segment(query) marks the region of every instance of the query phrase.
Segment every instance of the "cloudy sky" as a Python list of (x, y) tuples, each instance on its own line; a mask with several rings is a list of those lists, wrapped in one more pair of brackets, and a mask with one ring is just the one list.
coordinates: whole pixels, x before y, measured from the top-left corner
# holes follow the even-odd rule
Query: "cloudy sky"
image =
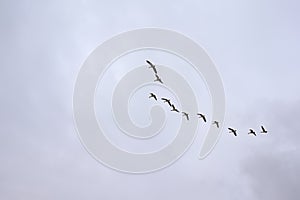
[[(143, 199), (147, 200), (154, 199), (246, 199), (299, 199), (300, 155), (300, 124), (298, 120), (300, 113), (300, 92), (299, 75), (300, 29), (299, 2), (290, 0), (286, 1), (257, 0), (203, 1), (93, 1), (9, 1), (1, 0), (0, 5), (0, 106), (0, 199), (7, 199)], [(74, 85), (81, 65), (93, 49), (112, 36), (122, 32), (143, 27), (154, 27), (170, 29), (184, 34), (200, 44), (214, 61), (222, 77), (226, 95), (226, 124), (240, 130), (240, 136), (235, 138), (225, 130), (213, 152), (204, 160), (197, 160), (201, 141), (197, 139), (184, 156), (171, 166), (158, 172), (141, 175), (134, 175), (118, 172), (105, 167), (90, 156), (80, 143), (73, 122), (72, 99)], [(256, 129), (262, 124), (267, 127), (271, 134), (254, 138), (247, 135), (248, 128), (252, 127)]]

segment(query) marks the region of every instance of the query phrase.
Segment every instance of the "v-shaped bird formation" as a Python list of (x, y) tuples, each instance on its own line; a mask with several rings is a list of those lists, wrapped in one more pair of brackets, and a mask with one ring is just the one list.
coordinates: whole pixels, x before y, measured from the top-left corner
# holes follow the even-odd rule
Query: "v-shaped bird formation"
[[(182, 113), (182, 117), (186, 119), (184, 120), (190, 120), (190, 116), (188, 112), (182, 111), (180, 112), (176, 107), (171, 101), (172, 100), (166, 97), (162, 97), (161, 99), (163, 103), (167, 104), (171, 109), (170, 112)], [(153, 70), (155, 77), (154, 82), (158, 82), (162, 84), (163, 84), (163, 82), (161, 78), (158, 74), (157, 68), (156, 67), (153, 63), (148, 60), (146, 60), (146, 63), (150, 66), (147, 68), (151, 68)], [(205, 123), (207, 122), (206, 116), (202, 113), (196, 113), (196, 116)], [(231, 127), (228, 128), (229, 133), (235, 135), (233, 136), (238, 136), (238, 131), (235, 129)], [(153, 93), (151, 92), (149, 95), (149, 99), (153, 99), (156, 101), (158, 101), (158, 97)], [(261, 129), (260, 133), (263, 134), (267, 134), (268, 132), (263, 125), (259, 128)], [(256, 132), (252, 129), (250, 127), (248, 134), (249, 135), (257, 136)], [(220, 128), (219, 123), (219, 122), (215, 120), (212, 123), (216, 128)]]

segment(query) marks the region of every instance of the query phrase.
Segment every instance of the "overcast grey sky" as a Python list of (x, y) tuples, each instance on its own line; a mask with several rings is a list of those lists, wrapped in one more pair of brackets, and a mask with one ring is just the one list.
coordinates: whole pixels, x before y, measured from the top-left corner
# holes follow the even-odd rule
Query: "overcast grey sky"
[[(7, 1), (1, 0), (0, 5), (0, 106), (0, 199), (142, 199), (146, 200), (155, 199), (246, 199), (299, 199), (300, 155), (299, 149), (300, 139), (300, 125), (298, 121), (300, 113), (300, 62), (298, 54), (300, 50), (299, 1), (234, 0), (226, 1), (118, 1)], [(116, 172), (100, 164), (89, 155), (82, 146), (76, 134), (73, 122), (72, 109), (72, 97), (75, 80), (82, 63), (94, 48), (114, 35), (129, 30), (144, 27), (155, 27), (171, 29), (186, 35), (204, 47), (215, 63), (222, 77), (226, 95), (226, 125), (235, 127), (246, 133), (235, 139), (225, 131), (212, 154), (201, 162), (197, 158), (201, 141), (197, 140), (182, 158), (173, 165), (159, 172), (142, 175), (133, 175)], [(246, 134), (249, 127), (258, 128), (262, 123), (268, 128), (271, 134), (254, 138)]]

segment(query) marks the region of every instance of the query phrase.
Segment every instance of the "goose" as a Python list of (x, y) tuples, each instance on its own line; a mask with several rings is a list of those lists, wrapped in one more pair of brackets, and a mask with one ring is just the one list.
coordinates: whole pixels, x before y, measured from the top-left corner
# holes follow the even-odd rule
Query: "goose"
[(170, 99), (162, 98), (160, 99), (164, 101), (164, 103), (168, 103), (169, 106), (173, 106), (172, 105), (170, 101)]
[(256, 134), (254, 130), (253, 129), (249, 129), (250, 132), (247, 134), (254, 134), (252, 135), (256, 136)]
[(163, 84), (163, 82), (160, 77), (156, 74), (155, 73), (156, 79), (155, 78), (154, 82), (157, 81)]
[(217, 121), (215, 121), (211, 124), (215, 124), (217, 127), (218, 129), (219, 127), (219, 122)]
[(268, 132), (262, 125), (261, 127), (262, 131), (260, 132), (266, 134)]
[(185, 116), (187, 120), (189, 120), (189, 116), (188, 113), (184, 112), (182, 112), (183, 116)]
[(174, 111), (179, 113), (179, 110), (175, 108), (174, 104), (171, 105), (172, 109), (171, 111)]
[(236, 137), (237, 135), (237, 130), (236, 130), (232, 128), (228, 128), (230, 134), (231, 133), (233, 133)]
[(146, 64), (147, 62), (150, 66), (147, 68), (152, 68), (156, 75), (157, 73), (157, 71), (155, 65), (153, 64), (148, 60), (146, 60)]
[(200, 117), (198, 118), (202, 118), (204, 122), (206, 122), (206, 118), (205, 115), (201, 114), (202, 113), (198, 113), (196, 114)]
[(155, 94), (154, 93), (150, 93), (149, 99), (150, 98), (154, 98), (157, 102), (157, 98)]

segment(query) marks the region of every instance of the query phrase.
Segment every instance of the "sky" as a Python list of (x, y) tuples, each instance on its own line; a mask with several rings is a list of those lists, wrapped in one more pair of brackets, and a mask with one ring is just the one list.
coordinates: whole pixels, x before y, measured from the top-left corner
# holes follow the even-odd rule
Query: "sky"
[[(107, 1), (2, 1), (0, 3), (0, 106), (0, 199), (7, 199), (131, 199), (175, 199), (221, 199), (225, 200), (243, 199), (247, 200), (256, 199), (297, 199), (300, 195), (299, 189), (300, 163), (299, 139), (300, 125), (297, 120), (300, 113), (299, 55), (300, 49), (300, 21), (298, 1), (237, 0), (223, 1)], [(97, 162), (83, 147), (77, 135), (73, 119), (72, 97), (76, 78), (82, 64), (90, 53), (100, 44), (115, 35), (130, 30), (145, 27), (154, 27), (174, 30), (188, 36), (204, 48), (215, 64), (222, 78), (226, 96), (226, 125), (236, 128), (240, 131), (239, 137), (233, 137), (225, 129), (213, 152), (204, 160), (197, 159), (201, 143), (200, 139), (196, 139), (193, 145), (179, 160), (169, 167), (154, 173), (135, 175), (115, 171)], [(254, 138), (247, 135), (249, 127), (257, 129), (262, 124), (268, 128), (269, 134)]]

